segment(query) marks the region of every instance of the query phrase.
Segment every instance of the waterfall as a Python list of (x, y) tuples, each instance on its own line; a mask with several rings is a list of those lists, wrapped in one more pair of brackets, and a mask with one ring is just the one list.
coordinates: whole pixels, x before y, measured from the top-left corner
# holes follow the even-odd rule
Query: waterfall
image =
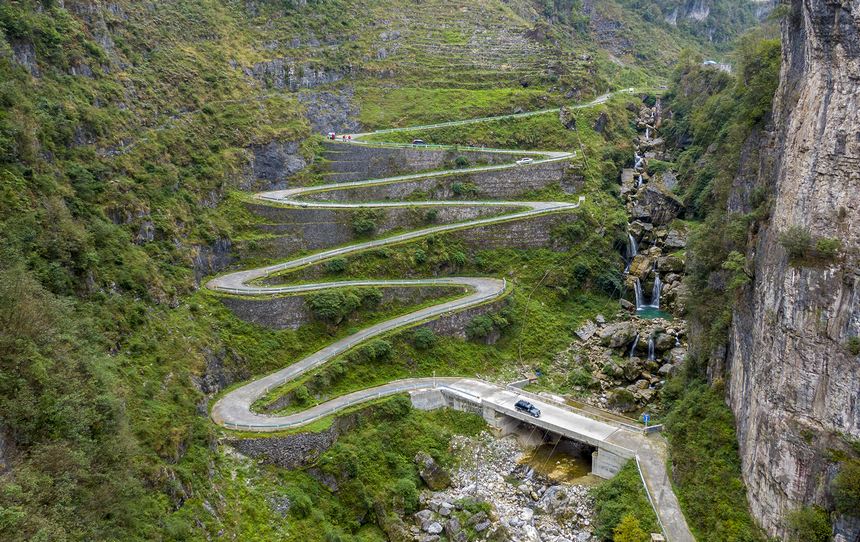
[(681, 345), (681, 343), (678, 335), (676, 335), (675, 338), (675, 347), (680, 347)]
[(643, 161), (643, 159), (640, 155), (639, 156), (638, 151), (634, 153), (634, 168), (640, 168), (641, 165)]
[[(650, 132), (650, 127), (648, 126), (646, 126), (646, 131), (645, 138), (646, 140), (650, 140), (651, 139)], [(653, 114), (652, 116), (652, 121), (653, 119)]]
[(635, 299), (636, 308), (637, 310), (645, 305), (644, 300), (640, 279), (637, 276), (634, 283)]
[(643, 182), (643, 177), (641, 173), (638, 176), (637, 183), (636, 187), (639, 188), (642, 186)]
[(624, 271), (625, 274), (629, 273), (630, 268), (633, 260), (638, 253), (638, 247), (635, 238), (628, 231), (628, 243), (625, 256), (626, 261), (626, 265)]
[(653, 334), (649, 336), (648, 347), (648, 361), (652, 361), (656, 360), (655, 343), (655, 339)]
[(637, 334), (636, 334), (629, 353), (629, 357), (631, 358), (635, 356), (635, 352), (638, 344), (640, 334), (637, 331)]
[(657, 309), (661, 308), (660, 307), (660, 299), (662, 287), (662, 283), (659, 274), (655, 274), (655, 279), (652, 291), (652, 295), (651, 306)]

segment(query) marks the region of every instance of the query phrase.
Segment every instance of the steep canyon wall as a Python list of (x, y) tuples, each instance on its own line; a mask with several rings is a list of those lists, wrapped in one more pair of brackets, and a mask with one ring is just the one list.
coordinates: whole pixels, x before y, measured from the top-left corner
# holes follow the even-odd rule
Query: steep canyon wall
[[(770, 220), (760, 229), (747, 254), (754, 268), (754, 280), (736, 305), (726, 359), (711, 364), (711, 378), (726, 377), (728, 402), (736, 415), (741, 458), (753, 513), (769, 535), (785, 535), (784, 515), (801, 504), (827, 504), (836, 465), (829, 459), (828, 450), (845, 445), (841, 435), (860, 439), (860, 359), (847, 348), (849, 338), (860, 336), (860, 268), (857, 263), (860, 246), (860, 49), (860, 1), (813, 0), (792, 0), (783, 28), (782, 70), (773, 110), (773, 133), (761, 140), (757, 182), (774, 198)], [(807, 229), (814, 239), (825, 238), (841, 240), (840, 255), (821, 261), (792, 264), (779, 236), (796, 225)], [(839, 522), (842, 540), (855, 540), (860, 535), (850, 522)], [(730, 199), (730, 206), (742, 207), (742, 195)]]

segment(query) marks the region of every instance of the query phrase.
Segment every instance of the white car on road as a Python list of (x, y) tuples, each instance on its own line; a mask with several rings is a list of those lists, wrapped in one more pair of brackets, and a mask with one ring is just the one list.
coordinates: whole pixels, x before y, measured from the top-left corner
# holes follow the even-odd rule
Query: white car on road
[(522, 159), (516, 161), (516, 164), (520, 165), (524, 165), (533, 163), (534, 160), (531, 158), (520, 158)]

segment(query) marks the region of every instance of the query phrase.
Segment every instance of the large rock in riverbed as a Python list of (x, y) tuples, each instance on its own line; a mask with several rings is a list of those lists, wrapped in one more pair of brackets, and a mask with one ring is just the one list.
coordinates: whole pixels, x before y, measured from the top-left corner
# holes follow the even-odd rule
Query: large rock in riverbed
[(449, 473), (440, 466), (436, 462), (431, 456), (423, 452), (418, 452), (415, 458), (415, 462), (419, 468), (419, 475), (429, 488), (434, 491), (440, 491), (447, 488), (451, 483), (451, 478)]
[(599, 336), (602, 344), (611, 348), (619, 348), (628, 344), (633, 341), (637, 333), (636, 326), (633, 322), (620, 322), (606, 326), (600, 331)]
[(662, 225), (667, 224), (677, 217), (683, 209), (683, 202), (662, 186), (649, 184), (640, 191), (637, 203), (632, 210), (632, 214), (633, 218), (651, 223), (655, 225)]

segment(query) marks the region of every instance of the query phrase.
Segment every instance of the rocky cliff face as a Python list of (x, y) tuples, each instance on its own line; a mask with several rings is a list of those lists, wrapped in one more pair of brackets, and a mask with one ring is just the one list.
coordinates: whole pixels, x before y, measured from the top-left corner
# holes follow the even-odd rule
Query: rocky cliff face
[[(754, 266), (755, 280), (736, 307), (725, 367), (711, 367), (712, 377), (727, 376), (727, 398), (737, 417), (740, 451), (753, 514), (770, 535), (785, 535), (784, 514), (802, 504), (826, 504), (836, 466), (828, 460), (828, 449), (843, 446), (840, 434), (860, 439), (860, 359), (846, 346), (850, 338), (860, 335), (860, 200), (857, 196), (860, 186), (860, 1), (791, 0), (791, 11), (783, 25), (783, 59), (780, 83), (774, 103), (774, 133), (760, 146), (759, 180), (773, 197), (772, 216), (752, 243), (748, 255)], [(779, 240), (779, 234), (794, 226), (807, 227), (813, 239), (825, 237), (842, 241), (841, 255), (812, 265), (792, 265)], [(839, 521), (842, 540), (855, 540), (860, 534)], [(742, 209), (743, 196), (729, 201)]]

